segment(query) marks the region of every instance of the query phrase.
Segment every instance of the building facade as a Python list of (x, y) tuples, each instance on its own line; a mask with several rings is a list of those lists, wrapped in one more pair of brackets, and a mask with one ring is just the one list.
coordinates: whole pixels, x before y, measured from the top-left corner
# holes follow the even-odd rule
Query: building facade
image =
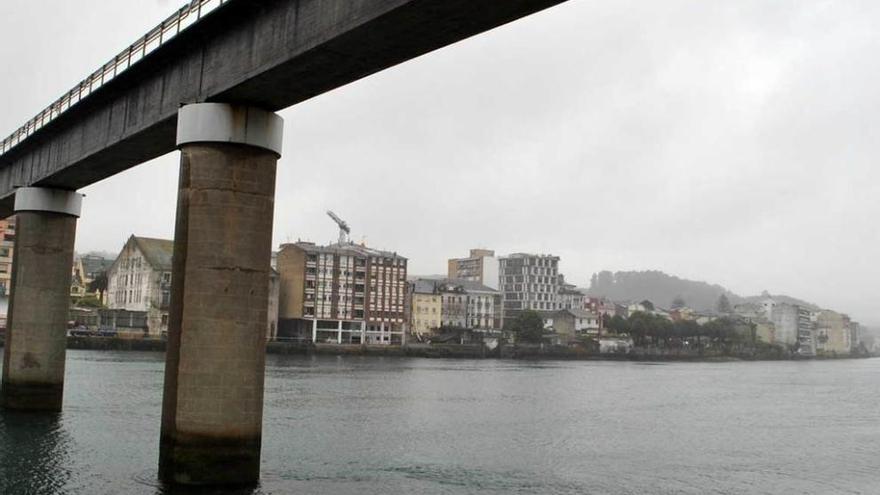
[(484, 333), (499, 333), (502, 325), (501, 316), (501, 293), (496, 290), (474, 281), (451, 279), (417, 279), (410, 284), (411, 298), (411, 317), (413, 331), (420, 334), (433, 334), (441, 330), (469, 330)]
[(405, 309), (407, 259), (394, 253), (377, 250), (354, 244), (338, 244), (319, 246), (309, 242), (283, 244), (277, 258), (278, 270), (280, 274), (279, 335), (285, 338), (304, 339), (320, 342), (380, 344), (403, 343), (407, 323)]
[(559, 288), (558, 297), (558, 309), (571, 309), (582, 310), (587, 309), (587, 304), (588, 298), (582, 291), (578, 290), (572, 285), (564, 285)]
[(550, 329), (558, 336), (559, 343), (568, 344), (575, 340), (580, 336), (587, 336), (596, 337), (600, 336), (601, 331), (600, 326), (600, 318), (596, 315), (588, 311), (581, 309), (565, 309), (550, 313), (544, 317), (544, 322), (545, 328)]
[(771, 321), (774, 326), (774, 343), (797, 348), (798, 353), (808, 356), (816, 355), (815, 325), (811, 320), (811, 312), (806, 308), (792, 304), (775, 302), (771, 304), (765, 301), (765, 306), (771, 313)]
[(448, 278), (455, 280), (464, 280), (478, 283), (496, 290), (499, 288), (499, 260), (495, 256), (494, 251), (483, 249), (470, 249), (470, 256), (466, 258), (452, 259), (448, 259)]
[(408, 318), (411, 333), (421, 336), (428, 336), (442, 325), (441, 319), (442, 315), (442, 297), (439, 292), (435, 280), (418, 279), (409, 283), (409, 301), (410, 299)]
[(849, 316), (828, 310), (823, 310), (818, 312), (816, 324), (816, 343), (817, 353), (821, 354), (844, 355), (848, 354), (852, 351), (853, 347), (851, 340), (851, 324)]
[(11, 293), (11, 276), (14, 252), (15, 230), (15, 216), (0, 220), (0, 297), (8, 297)]
[(146, 313), (146, 324), (143, 333), (151, 337), (159, 337), (168, 331), (168, 314), (170, 303), (173, 241), (169, 240), (131, 236), (128, 240), (119, 255), (108, 270), (107, 305), (109, 309)]
[(558, 269), (559, 257), (551, 255), (539, 255), (519, 253), (500, 258), (500, 284), (503, 301), (503, 319), (515, 317), (524, 310), (547, 311), (554, 311), (559, 309), (558, 295), (559, 291), (559, 274)]

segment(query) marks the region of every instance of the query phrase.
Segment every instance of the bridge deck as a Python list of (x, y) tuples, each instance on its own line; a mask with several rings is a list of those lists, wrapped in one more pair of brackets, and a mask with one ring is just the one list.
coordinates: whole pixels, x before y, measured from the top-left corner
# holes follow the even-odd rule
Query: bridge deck
[(77, 103), (0, 157), (0, 216), (10, 215), (15, 186), (39, 186), (79, 189), (175, 149), (176, 110), (184, 103), (214, 101), (250, 104), (277, 111), (410, 59), (564, 1), (558, 0), (299, 0), (230, 0)]

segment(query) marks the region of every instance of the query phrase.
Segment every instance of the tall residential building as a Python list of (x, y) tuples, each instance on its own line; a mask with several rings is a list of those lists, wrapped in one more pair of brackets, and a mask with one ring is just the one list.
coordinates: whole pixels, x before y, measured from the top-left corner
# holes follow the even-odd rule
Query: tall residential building
[(499, 286), (499, 260), (495, 256), (494, 251), (485, 249), (470, 249), (470, 256), (466, 258), (452, 259), (448, 259), (448, 279), (465, 280), (479, 283), (487, 287), (498, 290)]
[(503, 319), (514, 317), (523, 310), (552, 311), (559, 309), (558, 293), (559, 289), (559, 275), (558, 271), (559, 257), (551, 255), (539, 255), (519, 253), (500, 258), (500, 281), (503, 300)]
[(354, 244), (335, 244), (327, 246), (318, 246), (308, 241), (282, 245), (276, 262), (280, 273), (279, 338), (307, 338), (314, 342), (361, 343), (388, 344), (403, 341), (406, 324), (405, 302), (407, 259), (395, 253), (377, 250)]
[(140, 237), (132, 235), (128, 240), (119, 255), (108, 270), (107, 303), (108, 308), (146, 313), (146, 326), (142, 331), (147, 335), (155, 337), (167, 332), (170, 301), (173, 241), (169, 240)]
[(11, 295), (11, 277), (15, 235), (15, 216), (0, 220), (0, 297)]
[(816, 351), (815, 326), (811, 319), (811, 312), (806, 308), (792, 304), (775, 302), (770, 306), (771, 320), (775, 327), (774, 339), (776, 343), (797, 347), (800, 354), (810, 356), (815, 355)]

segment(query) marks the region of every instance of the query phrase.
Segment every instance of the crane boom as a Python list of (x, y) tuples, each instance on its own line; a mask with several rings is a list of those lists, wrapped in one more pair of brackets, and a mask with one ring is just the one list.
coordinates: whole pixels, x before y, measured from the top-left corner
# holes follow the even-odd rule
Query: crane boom
[(339, 226), (339, 244), (345, 244), (349, 243), (349, 239), (350, 229), (349, 225), (342, 219), (333, 212), (329, 210), (325, 213)]

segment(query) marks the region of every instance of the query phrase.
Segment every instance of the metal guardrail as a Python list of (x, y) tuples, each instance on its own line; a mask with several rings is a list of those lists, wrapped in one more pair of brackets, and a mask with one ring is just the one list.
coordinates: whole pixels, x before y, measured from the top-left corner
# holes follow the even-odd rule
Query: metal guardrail
[(205, 16), (231, 0), (192, 0), (97, 70), (11, 134), (0, 143), (0, 157), (93, 92), (122, 73), (150, 53)]

